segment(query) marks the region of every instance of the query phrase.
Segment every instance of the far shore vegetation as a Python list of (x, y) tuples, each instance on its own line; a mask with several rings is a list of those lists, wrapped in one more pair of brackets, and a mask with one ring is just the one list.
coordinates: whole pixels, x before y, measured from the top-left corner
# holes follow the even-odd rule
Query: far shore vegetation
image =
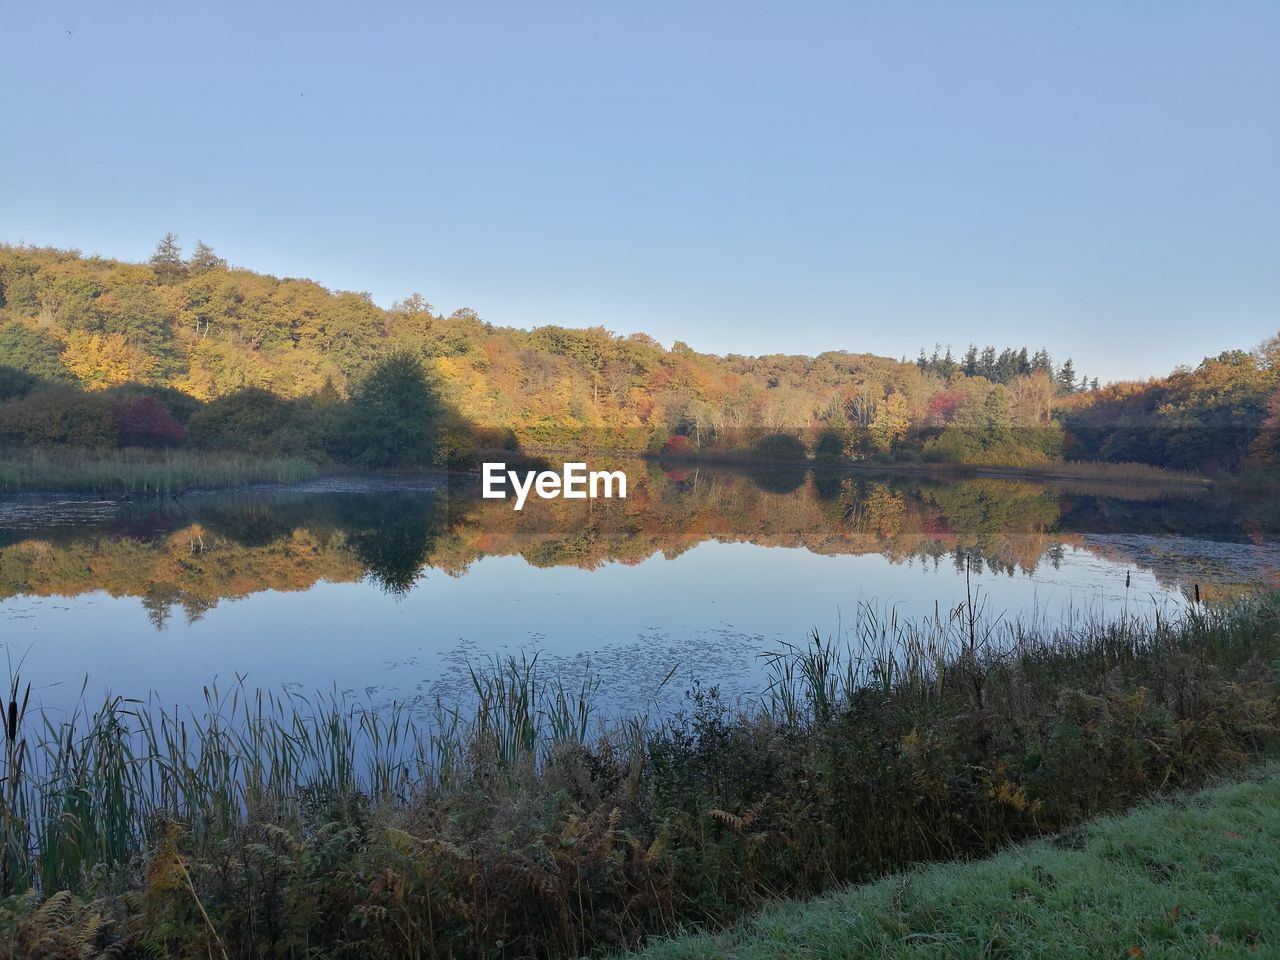
[[(29, 701), (29, 678), (15, 677), (7, 705), (0, 787), (0, 936), (13, 957), (306, 957), (574, 958), (622, 951), (683, 930), (719, 930), (781, 898), (809, 897), (927, 862), (972, 860), (1050, 833), (1059, 838), (977, 866), (944, 868), (838, 896), (866, 905), (858, 926), (833, 931), (831, 907), (767, 914), (768, 929), (726, 935), (749, 956), (790, 956), (778, 944), (789, 938), (844, 936), (874, 945), (948, 937), (969, 901), (978, 909), (965, 931), (986, 931), (1000, 909), (1001, 931), (1045, 930), (1074, 887), (1100, 875), (1119, 900), (1076, 916), (1090, 943), (1145, 949), (1204, 935), (1232, 951), (1270, 943), (1276, 931), (1246, 896), (1236, 912), (1185, 887), (1134, 930), (1113, 926), (1149, 908), (1174, 883), (1233, 871), (1252, 891), (1256, 852), (1273, 820), (1258, 820), (1259, 787), (1230, 789), (1178, 813), (1139, 812), (1133, 833), (1090, 819), (1123, 811), (1161, 793), (1245, 772), (1280, 742), (1280, 595), (1262, 594), (1225, 604), (1190, 603), (1154, 614), (1049, 624), (991, 617), (976, 597), (920, 622), (886, 619), (868, 606), (846, 636), (783, 647), (769, 660), (770, 684), (756, 697), (730, 704), (710, 682), (689, 689), (682, 712), (605, 718), (597, 713), (592, 676), (548, 676), (533, 657), (473, 665), (471, 696), (421, 713), (411, 703), (377, 709), (341, 697), (209, 685), (204, 707), (177, 710), (152, 698), (87, 701), (71, 714), (41, 714)], [(720, 955), (691, 942), (654, 948), (656, 956)], [(928, 897), (937, 877), (956, 878), (946, 899)], [(1041, 867), (1008, 868), (1049, 849)], [(1134, 871), (1148, 871), (1149, 882), (1119, 885)], [(1055, 929), (1050, 946), (1077, 934)]]
[[(332, 292), (309, 280), (276, 278), (231, 266), (202, 242), (187, 257), (169, 234), (148, 263), (130, 263), (50, 248), (0, 244), (0, 458), (14, 485), (29, 485), (21, 465), (30, 450), (73, 450), (86, 462), (112, 463), (126, 447), (160, 452), (155, 461), (192, 464), (180, 479), (206, 486), (240, 482), (238, 469), (217, 466), (218, 459), (307, 461), (322, 469), (467, 465), (492, 452), (552, 449), (788, 463), (951, 466), (1106, 480), (1237, 478), (1266, 487), (1280, 474), (1280, 334), (1251, 350), (1230, 350), (1144, 382), (1101, 384), (1066, 360), (1023, 346), (952, 349), (941, 345), (908, 361), (837, 350), (809, 357), (701, 354), (680, 341), (667, 348), (645, 335), (550, 326), (529, 330), (495, 327), (465, 307), (445, 315), (416, 293), (384, 310), (363, 293)], [(119, 471), (86, 466), (83, 476), (91, 489), (108, 489)], [(120, 475), (120, 489), (134, 489), (132, 475)]]

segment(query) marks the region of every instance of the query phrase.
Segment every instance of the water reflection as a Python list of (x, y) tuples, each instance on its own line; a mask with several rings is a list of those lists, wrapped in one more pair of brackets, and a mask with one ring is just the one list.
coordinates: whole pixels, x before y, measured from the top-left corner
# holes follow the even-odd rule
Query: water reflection
[(483, 557), (518, 556), (531, 566), (593, 569), (610, 562), (634, 564), (652, 556), (676, 557), (705, 540), (803, 548), (822, 555), (880, 555), (895, 563), (915, 559), (1006, 574), (1034, 574), (1042, 564), (1059, 565), (1064, 548), (1082, 546), (1112, 562), (1151, 570), (1168, 587), (1196, 581), (1211, 595), (1279, 582), (1273, 552), (1276, 506), (1264, 500), (1232, 499), (1200, 490), (1097, 488), (986, 478), (955, 480), (798, 470), (739, 471), (629, 462), (631, 496), (625, 501), (532, 501), (519, 513), (504, 501), (480, 500), (474, 483), (464, 478), (418, 481), (329, 481), (297, 489), (194, 496), (146, 503), (35, 497), (11, 498), (0, 505), (0, 596), (75, 596), (92, 591), (140, 598), (157, 628), (165, 626), (176, 608), (192, 623), (221, 601), (263, 591), (304, 591), (319, 582), (371, 581), (392, 596), (405, 596), (428, 570), (458, 577)]
[(602, 703), (641, 708), (670, 672), (665, 691), (675, 697), (696, 680), (746, 692), (759, 680), (759, 654), (819, 629), (828, 636), (846, 628), (864, 602), (906, 619), (948, 610), (964, 599), (969, 573), (994, 611), (1051, 618), (1171, 602), (1198, 583), (1204, 596), (1225, 596), (1280, 582), (1275, 503), (1196, 490), (1051, 485), (988, 477), (954, 481), (848, 472), (729, 470), (676, 464), (628, 463), (627, 500), (532, 501), (519, 513), (506, 502), (479, 499), (478, 483), (465, 477), (380, 480), (328, 480), (300, 487), (143, 502), (29, 496), (0, 499), (0, 644), (46, 703), (72, 703), (88, 674), (92, 691), (157, 692), (170, 703), (199, 701), (204, 683), (247, 675), (253, 685), (343, 690), (380, 701), (446, 699), (469, 684), (470, 661), (539, 650), (542, 665), (575, 681), (590, 664), (603, 682)]

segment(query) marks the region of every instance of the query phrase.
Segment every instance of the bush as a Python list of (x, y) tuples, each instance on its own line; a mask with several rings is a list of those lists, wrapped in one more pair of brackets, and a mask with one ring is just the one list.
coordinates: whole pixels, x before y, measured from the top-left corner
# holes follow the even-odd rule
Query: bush
[(815, 446), (815, 458), (824, 461), (836, 461), (845, 459), (845, 437), (840, 431), (833, 429), (827, 429), (822, 431)]
[(22, 398), (32, 392), (41, 382), (37, 377), (25, 371), (10, 366), (0, 366), (0, 402)]
[(272, 434), (284, 425), (286, 405), (283, 399), (262, 388), (250, 387), (211, 401), (191, 417), (188, 427), (192, 442), (199, 446), (217, 449), (248, 449), (257, 452), (268, 452)]
[(807, 457), (807, 453), (804, 443), (798, 438), (790, 434), (782, 433), (776, 433), (759, 438), (753, 445), (752, 449), (755, 454), (764, 459), (789, 462), (796, 461), (804, 461)]
[(164, 405), (175, 420), (184, 427), (188, 425), (191, 418), (194, 414), (204, 408), (204, 403), (189, 394), (174, 388), (145, 384), (132, 383), (109, 389), (103, 393), (114, 400), (126, 397), (143, 397), (152, 398)]
[(125, 396), (115, 399), (113, 409), (119, 442), (126, 445), (155, 446), (178, 444), (186, 438), (187, 431), (174, 417), (167, 406), (157, 399), (149, 396)]
[(69, 387), (37, 390), (20, 399), (0, 405), (0, 441), (13, 445), (31, 446), (68, 444), (85, 447), (102, 447), (115, 445), (117, 438), (116, 422), (111, 405), (104, 397)]
[(686, 456), (691, 455), (694, 451), (688, 436), (676, 434), (666, 438), (660, 449), (660, 453), (675, 456)]

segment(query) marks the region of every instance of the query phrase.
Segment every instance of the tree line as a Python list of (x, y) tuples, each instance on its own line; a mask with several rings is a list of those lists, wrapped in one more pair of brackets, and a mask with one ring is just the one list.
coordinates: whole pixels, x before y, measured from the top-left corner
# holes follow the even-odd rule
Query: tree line
[[(0, 245), (0, 442), (13, 446), (190, 444), (268, 449), (367, 464), (457, 460), (492, 445), (665, 451), (670, 454), (732, 453), (754, 449), (774, 457), (918, 459), (1017, 465), (1069, 458), (1136, 461), (1219, 472), (1276, 461), (1280, 438), (1280, 353), (1274, 340), (1253, 351), (1232, 351), (1151, 382), (1101, 385), (1078, 374), (1070, 358), (1057, 365), (1044, 349), (971, 347), (958, 358), (942, 346), (912, 362), (841, 350), (814, 355), (705, 355), (678, 341), (668, 349), (641, 332), (621, 337), (601, 327), (516, 329), (493, 326), (466, 307), (445, 314), (416, 293), (384, 309), (363, 293), (328, 290), (312, 280), (275, 277), (235, 267), (202, 242), (185, 256), (177, 238), (166, 234), (148, 263), (132, 263), (49, 248)], [(388, 414), (378, 378), (410, 376), (415, 400)], [(382, 410), (384, 436), (358, 420)]]

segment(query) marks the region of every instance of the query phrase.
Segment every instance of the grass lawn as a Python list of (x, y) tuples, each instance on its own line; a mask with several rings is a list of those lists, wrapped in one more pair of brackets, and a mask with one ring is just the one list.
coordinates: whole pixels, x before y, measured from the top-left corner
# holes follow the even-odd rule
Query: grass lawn
[(1098, 820), (1056, 838), (1033, 842), (974, 863), (926, 866), (811, 901), (777, 905), (723, 933), (656, 942), (639, 957), (657, 960), (721, 957), (754, 960), (769, 958), (974, 958), (978, 957), (1095, 958), (1280, 957), (1280, 766), (1273, 764), (1243, 783), (1219, 786), (1142, 808), (1124, 816)]

